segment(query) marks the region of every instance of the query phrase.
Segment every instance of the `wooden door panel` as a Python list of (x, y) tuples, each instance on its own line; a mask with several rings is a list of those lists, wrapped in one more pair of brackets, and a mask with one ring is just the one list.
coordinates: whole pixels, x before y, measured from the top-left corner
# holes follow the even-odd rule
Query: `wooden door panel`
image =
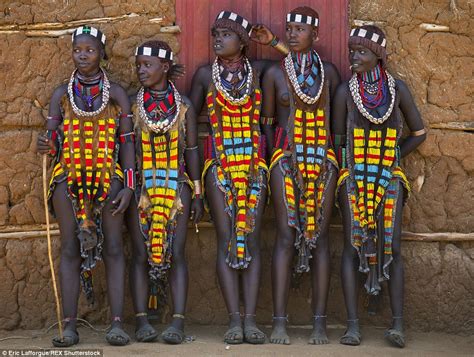
[[(318, 11), (320, 18), (319, 39), (314, 46), (323, 59), (332, 62), (339, 70), (343, 78), (348, 78), (350, 74), (348, 67), (347, 42), (349, 28), (348, 19), (348, 0), (232, 0), (176, 0), (176, 20), (181, 29), (180, 42), (179, 62), (186, 65), (186, 77), (177, 83), (179, 89), (185, 92), (189, 90), (191, 80), (195, 70), (200, 66), (214, 61), (214, 54), (210, 46), (210, 28), (218, 13), (223, 10), (228, 10), (236, 12), (248, 19), (252, 24), (263, 23), (270, 27), (275, 34), (284, 39), (286, 14), (297, 6), (309, 6)], [(263, 58), (280, 59), (281, 55), (273, 49), (266, 46), (262, 46), (251, 43), (249, 57), (259, 59)]]

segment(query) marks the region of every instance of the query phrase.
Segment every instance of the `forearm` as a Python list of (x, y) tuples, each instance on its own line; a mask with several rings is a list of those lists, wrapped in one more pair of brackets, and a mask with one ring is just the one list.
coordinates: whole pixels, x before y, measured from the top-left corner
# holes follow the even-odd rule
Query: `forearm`
[(201, 174), (200, 166), (200, 162), (198, 146), (196, 144), (196, 146), (188, 148), (185, 149), (185, 154), (186, 170), (189, 176), (192, 181), (200, 180)]

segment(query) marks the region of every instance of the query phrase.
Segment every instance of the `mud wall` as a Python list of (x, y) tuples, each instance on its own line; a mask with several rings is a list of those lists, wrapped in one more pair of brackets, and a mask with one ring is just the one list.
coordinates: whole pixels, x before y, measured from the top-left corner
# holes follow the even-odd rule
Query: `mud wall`
[[(474, 331), (471, 317), (474, 310), (474, 218), (474, 142), (472, 113), (474, 54), (472, 18), (474, 11), (471, 1), (423, 1), (353, 0), (350, 5), (351, 23), (376, 22), (388, 35), (389, 68), (393, 74), (407, 82), (429, 130), (428, 140), (403, 162), (413, 189), (404, 212), (404, 230), (421, 234), (415, 241), (406, 241), (403, 248), (406, 271), (406, 316), (408, 325), (418, 329), (470, 333)], [(138, 86), (134, 74), (133, 53), (135, 46), (147, 39), (155, 38), (167, 40), (175, 52), (179, 52), (179, 38), (173, 25), (175, 19), (174, 0), (148, 1), (54, 1), (46, 2), (12, 1), (0, 9), (0, 178), (0, 281), (0, 303), (0, 329), (41, 328), (53, 322), (55, 318), (44, 235), (41, 178), (41, 158), (34, 152), (37, 133), (42, 129), (49, 99), (54, 88), (68, 77), (73, 67), (70, 55), (70, 28), (87, 23), (98, 25), (107, 35), (108, 70), (112, 78), (131, 91)], [(214, 271), (216, 240), (213, 228), (203, 227), (198, 238), (190, 229), (187, 247), (190, 275), (188, 317), (191, 322), (208, 323), (226, 323), (226, 314)], [(331, 239), (332, 275), (328, 310), (329, 322), (343, 322), (345, 317), (339, 274), (339, 264), (342, 247), (338, 216), (334, 214)], [(272, 208), (268, 206), (262, 238), (264, 263), (259, 304), (259, 319), (263, 324), (271, 322), (270, 262), (274, 236)], [(299, 278), (291, 290), (289, 312), (292, 323), (307, 324), (311, 320), (309, 275)], [(86, 306), (81, 296), (80, 315), (95, 323), (107, 321), (108, 316), (103, 266), (97, 270), (95, 284), (98, 300), (94, 308)], [(390, 315), (388, 299), (385, 292), (377, 317), (361, 316), (364, 323), (385, 325)], [(125, 316), (132, 321), (133, 313), (128, 295)], [(53, 238), (54, 256), (58, 256), (59, 241), (56, 233)], [(364, 300), (361, 295), (361, 312)]]

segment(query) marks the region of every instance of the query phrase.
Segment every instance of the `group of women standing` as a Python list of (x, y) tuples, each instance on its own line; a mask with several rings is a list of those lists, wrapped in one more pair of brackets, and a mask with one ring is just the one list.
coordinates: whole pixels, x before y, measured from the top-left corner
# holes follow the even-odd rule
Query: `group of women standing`
[[(426, 138), (422, 121), (407, 87), (386, 70), (386, 37), (378, 27), (364, 26), (351, 30), (349, 43), (352, 78), (342, 84), (336, 67), (320, 58), (312, 46), (318, 37), (319, 15), (309, 7), (297, 7), (286, 16), (287, 46), (262, 25), (253, 26), (241, 15), (222, 10), (211, 29), (212, 45), (217, 59), (196, 71), (188, 99), (178, 92), (169, 78), (174, 68), (172, 51), (164, 41), (148, 41), (135, 49), (136, 72), (142, 88), (130, 99), (119, 85), (110, 82), (99, 62), (105, 57), (105, 35), (94, 27), (82, 26), (73, 32), (73, 60), (76, 67), (67, 83), (58, 87), (52, 95), (45, 135), (38, 136), (38, 151), (55, 157), (50, 190), (50, 204), (58, 220), (61, 234), (60, 282), (65, 325), (63, 339), (52, 339), (55, 346), (67, 347), (79, 343), (76, 322), (80, 286), (93, 302), (91, 271), (99, 259), (104, 258), (112, 322), (105, 339), (112, 345), (126, 345), (130, 339), (122, 326), (125, 267), (121, 227), (124, 217), (133, 242), (130, 282), (136, 319), (136, 341), (153, 341), (159, 336), (147, 319), (147, 306), (156, 307), (159, 282), (168, 278), (173, 304), (172, 322), (161, 335), (165, 342), (177, 344), (184, 341), (184, 322), (188, 281), (188, 273), (184, 253), (188, 219), (198, 222), (202, 215), (204, 198), (214, 223), (218, 242), (217, 275), (229, 316), (229, 326), (223, 337), (226, 343), (264, 343), (267, 337), (255, 324), (261, 265), (259, 237), (263, 212), (270, 190), (275, 211), (277, 232), (272, 263), (274, 317), (270, 343), (289, 344), (287, 306), (293, 259), (296, 251), (296, 272), (312, 272), (312, 307), (314, 328), (308, 342), (312, 344), (329, 343), (326, 333), (326, 311), (330, 270), (328, 232), (335, 192), (342, 215), (345, 239), (341, 274), (348, 318), (347, 329), (339, 342), (356, 346), (362, 341), (357, 318), (357, 270), (367, 273), (366, 291), (377, 295), (381, 281), (388, 279), (393, 321), (385, 336), (394, 344), (403, 348), (403, 268), (400, 253), (401, 211), (408, 184), (398, 162)], [(251, 38), (261, 44), (270, 45), (286, 55), (281, 62), (252, 61), (245, 55)], [(201, 170), (198, 148), (196, 113), (207, 106), (209, 134), (204, 143), (205, 164)], [(400, 110), (411, 134), (401, 140), (403, 123)]]

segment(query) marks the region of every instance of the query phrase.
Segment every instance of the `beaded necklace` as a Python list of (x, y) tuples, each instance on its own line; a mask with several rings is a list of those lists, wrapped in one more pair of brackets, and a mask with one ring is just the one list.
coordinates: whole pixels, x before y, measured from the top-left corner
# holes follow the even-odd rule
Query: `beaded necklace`
[[(312, 104), (316, 103), (319, 99), (321, 95), (324, 85), (324, 68), (319, 56), (315, 50), (311, 51), (312, 62), (311, 67), (312, 67), (311, 72), (306, 78), (303, 72), (297, 75), (295, 67), (298, 68), (293, 59), (294, 54), (290, 53), (285, 57), (284, 62), (284, 66), (287, 73), (289, 79), (297, 95), (304, 103), (308, 104)], [(308, 82), (312, 82), (314, 85), (315, 80), (318, 70), (313, 68), (319, 66), (321, 74), (321, 84), (319, 87), (318, 91), (314, 97), (308, 95), (310, 87)], [(305, 67), (306, 65), (302, 63), (301, 67)], [(301, 84), (298, 78), (299, 76), (301, 79)]]
[(155, 98), (148, 88), (141, 87), (137, 95), (137, 104), (139, 116), (148, 127), (151, 130), (157, 133), (163, 133), (169, 130), (175, 123), (179, 115), (181, 100), (181, 96), (171, 81), (162, 98), (159, 96)]
[(238, 80), (239, 76), (237, 73), (233, 74), (231, 79), (237, 78), (239, 84), (232, 85), (228, 80), (230, 72), (226, 71), (226, 78), (223, 77), (224, 66), (219, 63), (218, 57), (217, 56), (212, 66), (212, 81), (216, 88), (224, 97), (228, 101), (235, 105), (240, 105), (246, 102), (251, 92), (253, 77), (253, 71), (250, 62), (247, 57), (243, 57), (243, 70), (238, 72), (241, 74), (242, 79)]
[[(388, 71), (380, 70), (381, 74), (377, 84), (377, 90), (376, 94), (373, 98), (365, 93), (363, 81), (355, 72), (349, 81), (349, 89), (354, 102), (359, 112), (372, 123), (377, 124), (382, 124), (389, 118), (394, 108), (396, 92), (395, 89), (395, 81)], [(391, 99), (387, 112), (382, 117), (378, 118), (371, 115), (367, 109), (375, 109), (386, 102), (387, 94), (385, 89), (387, 84)], [(372, 86), (369, 90), (374, 94), (374, 89)], [(385, 77), (387, 83), (385, 83)], [(360, 84), (362, 80), (362, 85)]]
[(103, 78), (103, 82), (101, 90), (102, 94), (102, 104), (98, 110), (92, 111), (85, 111), (78, 108), (75, 102), (74, 97), (74, 90), (73, 88), (78, 71), (76, 68), (72, 73), (69, 81), (67, 90), (70, 103), (73, 111), (77, 116), (82, 117), (95, 116), (101, 113), (106, 107), (109, 101), (109, 95), (110, 83), (104, 70), (101, 68)]
[(297, 77), (299, 85), (301, 86), (303, 93), (309, 95), (310, 93), (311, 87), (315, 84), (317, 76), (319, 72), (317, 58), (314, 51), (310, 51), (307, 53), (292, 53), (293, 61), (294, 61), (295, 71), (298, 75)]
[(92, 110), (95, 99), (98, 98), (101, 93), (103, 86), (103, 82), (102, 73), (99, 71), (99, 75), (94, 77), (93, 79), (89, 79), (85, 81), (81, 78), (84, 78), (78, 74), (75, 78), (73, 88), (76, 96), (80, 98), (87, 107), (88, 111)]
[(364, 106), (369, 109), (373, 109), (385, 104), (386, 104), (388, 98), (387, 93), (386, 76), (384, 72), (378, 64), (376, 67), (369, 71), (359, 75), (358, 78), (362, 101)]

